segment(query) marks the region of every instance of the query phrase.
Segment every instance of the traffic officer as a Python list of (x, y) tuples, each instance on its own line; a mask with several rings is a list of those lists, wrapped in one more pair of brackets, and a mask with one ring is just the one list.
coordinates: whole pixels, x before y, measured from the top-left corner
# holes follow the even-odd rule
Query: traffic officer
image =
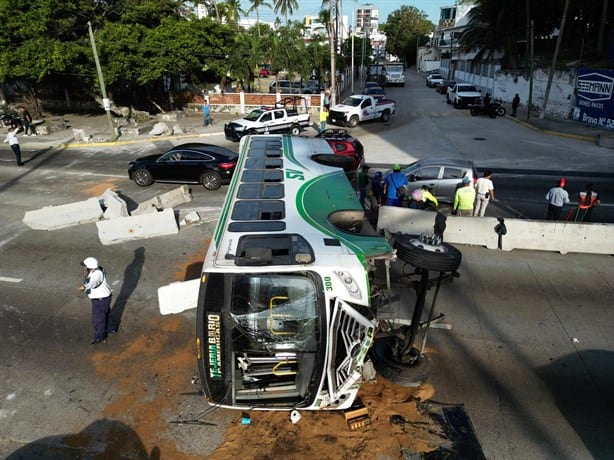
[(94, 331), (94, 337), (90, 345), (96, 345), (105, 341), (107, 334), (116, 332), (116, 328), (112, 319), (110, 307), (112, 292), (104, 270), (99, 264), (97, 259), (93, 257), (87, 257), (80, 264), (85, 267), (87, 273), (83, 283), (79, 286), (79, 290), (87, 294), (91, 301), (92, 307), (92, 323)]

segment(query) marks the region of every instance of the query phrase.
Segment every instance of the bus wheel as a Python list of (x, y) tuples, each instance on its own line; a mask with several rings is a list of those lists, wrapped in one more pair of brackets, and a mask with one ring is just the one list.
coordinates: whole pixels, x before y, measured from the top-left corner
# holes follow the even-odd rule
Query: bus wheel
[(417, 268), (441, 272), (452, 272), (457, 270), (460, 265), (463, 256), (459, 250), (447, 243), (443, 242), (436, 244), (422, 240), (417, 236), (401, 234), (396, 236), (394, 246), (397, 250), (397, 254), (401, 260), (409, 263)]
[(347, 172), (354, 170), (354, 160), (353, 158), (340, 155), (330, 154), (317, 154), (312, 156), (313, 160), (320, 164), (330, 166), (341, 168)]
[(375, 341), (370, 350), (370, 355), (376, 370), (382, 377), (393, 383), (406, 387), (417, 387), (425, 383), (430, 375), (431, 367), (430, 360), (424, 355), (420, 356), (413, 364), (401, 363), (394, 359), (392, 355), (392, 350), (396, 340), (394, 337), (386, 337)]

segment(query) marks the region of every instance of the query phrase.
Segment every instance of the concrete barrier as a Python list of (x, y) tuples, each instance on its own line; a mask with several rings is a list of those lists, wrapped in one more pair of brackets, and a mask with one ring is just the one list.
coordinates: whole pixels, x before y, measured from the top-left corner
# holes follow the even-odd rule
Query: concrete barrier
[(92, 198), (84, 201), (55, 206), (49, 206), (36, 210), (26, 212), (22, 221), (31, 228), (43, 230), (53, 230), (86, 223), (99, 221), (103, 216), (103, 212), (98, 198)]
[(97, 222), (98, 233), (101, 244), (108, 245), (136, 239), (148, 238), (165, 235), (177, 234), (179, 230), (175, 217), (174, 212), (171, 207), (160, 212), (136, 216), (122, 217)]
[(100, 200), (102, 201), (105, 208), (104, 215), (104, 219), (111, 219), (119, 217), (125, 217), (129, 216), (126, 202), (122, 198), (118, 196), (116, 192), (108, 188), (101, 197)]
[(136, 209), (131, 213), (133, 216), (138, 215), (152, 213), (168, 208), (175, 207), (193, 200), (187, 185), (184, 185), (173, 190), (140, 203)]
[[(581, 253), (614, 254), (614, 224), (583, 223), (506, 218), (503, 222), (506, 228), (506, 234), (501, 236), (501, 249), (507, 251), (518, 249), (553, 251), (563, 253)], [(499, 235), (496, 230), (499, 223), (498, 218), (486, 217), (469, 217), (447, 216), (444, 240), (449, 243), (484, 246), (490, 249), (499, 249)], [(420, 234), (433, 232), (436, 213), (406, 208), (382, 206), (379, 211), (377, 229), (392, 233)]]
[(182, 282), (175, 282), (158, 288), (158, 298), (160, 313), (164, 315), (181, 313), (186, 310), (196, 308), (197, 304), (200, 281), (200, 279), (195, 279)]

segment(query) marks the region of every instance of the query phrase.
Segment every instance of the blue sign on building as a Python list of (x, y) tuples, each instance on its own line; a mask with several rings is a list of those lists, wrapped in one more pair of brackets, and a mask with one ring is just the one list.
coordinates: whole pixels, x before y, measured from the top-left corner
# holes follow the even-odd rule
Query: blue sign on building
[(572, 114), (573, 120), (582, 122), (591, 125), (610, 129), (614, 129), (614, 70), (581, 68), (577, 70), (576, 93), (576, 102)]

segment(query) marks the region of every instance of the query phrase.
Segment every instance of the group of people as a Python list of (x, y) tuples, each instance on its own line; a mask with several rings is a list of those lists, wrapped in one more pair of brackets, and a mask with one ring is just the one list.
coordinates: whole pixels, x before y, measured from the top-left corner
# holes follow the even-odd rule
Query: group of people
[[(580, 192), (578, 196), (578, 204), (575, 209), (571, 209), (565, 217), (566, 220), (583, 221), (587, 222), (591, 220), (592, 210), (600, 205), (601, 201), (598, 192), (594, 190), (593, 183), (588, 183), (584, 191)], [(569, 195), (566, 189), (566, 178), (560, 178), (557, 184), (548, 191), (545, 197), (548, 203), (547, 216), (547, 220), (563, 220), (563, 216), (564, 206), (570, 203)]]
[(3, 142), (8, 143), (15, 156), (17, 166), (23, 166), (19, 141), (17, 136), (23, 129), (25, 136), (37, 136), (31, 114), (23, 107), (19, 108), (20, 122), (15, 127), (10, 127), (7, 136)]
[(494, 189), (494, 185), (492, 181), (492, 171), (486, 170), (483, 175), (473, 185), (470, 178), (467, 176), (462, 177), (462, 186), (456, 189), (453, 205), (453, 213), (460, 216), (476, 216), (483, 217), (490, 201), (495, 199)]

